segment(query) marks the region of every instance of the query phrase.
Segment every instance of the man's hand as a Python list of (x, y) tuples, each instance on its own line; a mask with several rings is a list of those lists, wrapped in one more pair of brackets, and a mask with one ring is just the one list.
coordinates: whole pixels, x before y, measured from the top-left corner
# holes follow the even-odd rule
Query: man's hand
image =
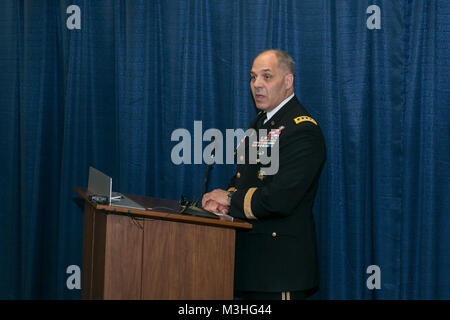
[(228, 197), (228, 191), (227, 191), (220, 189), (216, 189), (211, 192), (207, 193), (203, 196), (202, 202), (202, 206), (205, 210), (213, 212), (222, 212), (220, 213), (228, 214), (230, 203), (230, 201)]
[(215, 201), (211, 200), (209, 200), (203, 208), (204, 209), (211, 212), (216, 213), (228, 214), (229, 210), (229, 207), (220, 205), (220, 204)]
[(228, 195), (228, 191), (227, 191), (220, 189), (216, 189), (206, 194), (203, 197), (202, 202), (202, 206), (205, 206), (208, 201), (212, 200), (223, 206), (227, 206), (228, 207), (230, 205)]

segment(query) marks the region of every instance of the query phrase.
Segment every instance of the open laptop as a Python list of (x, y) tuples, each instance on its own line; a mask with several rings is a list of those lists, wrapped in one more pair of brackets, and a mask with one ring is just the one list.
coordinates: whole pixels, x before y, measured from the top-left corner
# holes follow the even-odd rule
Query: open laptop
[(116, 192), (112, 192), (112, 178), (108, 176), (100, 171), (92, 167), (89, 167), (88, 192), (93, 195), (107, 197), (109, 205), (112, 206), (127, 208), (142, 210), (146, 209), (140, 205), (132, 200), (121, 194)]

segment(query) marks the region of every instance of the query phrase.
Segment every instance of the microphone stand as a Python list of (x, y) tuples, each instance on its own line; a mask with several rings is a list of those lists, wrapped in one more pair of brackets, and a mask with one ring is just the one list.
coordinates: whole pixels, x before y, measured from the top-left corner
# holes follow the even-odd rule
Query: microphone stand
[(220, 219), (219, 216), (202, 208), (198, 207), (198, 202), (205, 193), (206, 193), (208, 180), (209, 180), (209, 173), (211, 169), (214, 162), (215, 147), (212, 152), (210, 157), (212, 160), (212, 162), (206, 166), (204, 179), (201, 193), (194, 202), (187, 201), (182, 195), (181, 197), (179, 209), (180, 213), (188, 214), (195, 216), (206, 217), (216, 219)]

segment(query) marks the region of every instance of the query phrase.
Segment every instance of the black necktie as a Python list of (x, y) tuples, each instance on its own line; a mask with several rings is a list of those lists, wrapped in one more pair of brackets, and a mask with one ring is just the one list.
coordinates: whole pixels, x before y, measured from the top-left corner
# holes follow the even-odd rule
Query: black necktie
[(267, 113), (264, 112), (264, 113), (261, 117), (258, 122), (258, 126), (257, 127), (258, 129), (262, 127), (264, 124), (264, 122), (267, 118)]

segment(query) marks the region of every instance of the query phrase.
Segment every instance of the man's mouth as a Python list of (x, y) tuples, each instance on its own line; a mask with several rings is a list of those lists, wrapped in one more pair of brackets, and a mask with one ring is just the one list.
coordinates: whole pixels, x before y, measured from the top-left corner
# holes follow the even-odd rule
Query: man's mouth
[(265, 98), (265, 96), (261, 94), (255, 94), (255, 100), (261, 100)]

